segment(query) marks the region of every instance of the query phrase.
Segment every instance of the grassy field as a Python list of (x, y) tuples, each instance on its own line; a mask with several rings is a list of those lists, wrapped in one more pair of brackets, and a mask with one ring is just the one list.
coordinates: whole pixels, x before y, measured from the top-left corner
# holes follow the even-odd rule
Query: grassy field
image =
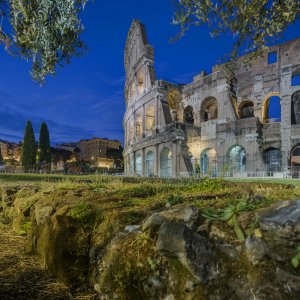
[[(38, 183), (59, 183), (67, 181), (77, 183), (99, 182), (121, 181), (122, 183), (124, 177), (107, 176), (99, 175), (78, 175), (38, 174), (12, 174), (0, 173), (0, 184), (9, 183), (13, 184), (24, 183)], [(283, 185), (293, 185), (296, 187), (300, 186), (300, 179), (277, 179), (267, 178), (255, 179), (257, 178), (249, 179), (251, 178), (243, 179), (233, 179), (225, 179), (226, 181), (240, 183), (251, 183), (255, 185), (263, 183), (269, 183)], [(137, 182), (173, 182), (177, 180), (169, 180), (149, 179), (133, 178), (132, 182), (136, 181)], [(195, 179), (183, 179), (182, 182), (195, 182)], [(130, 182), (130, 179), (125, 179), (125, 183), (126, 181)]]
[[(75, 175), (53, 174), (20, 174), (0, 173), (0, 182), (22, 182), (20, 181), (37, 182), (44, 181), (55, 182), (60, 181), (64, 179), (69, 179), (74, 181), (87, 180), (97, 181), (100, 178), (104, 179), (123, 178), (125, 177), (112, 176), (98, 175)], [(300, 179), (295, 178), (295, 179), (288, 178), (286, 179), (258, 178), (260, 179), (254, 178), (238, 179), (230, 178), (226, 178), (226, 180), (236, 182), (245, 182), (258, 183), (265, 182), (269, 183), (288, 184), (292, 184), (296, 186), (300, 186)], [(183, 179), (184, 182), (188, 180), (193, 181), (196, 179), (191, 178), (189, 179)], [(144, 181), (153, 180), (150, 178), (143, 178)], [(142, 178), (136, 177), (137, 180), (141, 180)]]
[(235, 203), (243, 199), (263, 199), (262, 202), (266, 206), (274, 201), (300, 198), (300, 180), (285, 179), (241, 180), (229, 180), (204, 178), (199, 180), (191, 178), (178, 180), (172, 179), (160, 179), (106, 176), (76, 176), (54, 175), (24, 174), (0, 174), (0, 187), (13, 186), (24, 187), (29, 186), (33, 186), (42, 190), (49, 189), (53, 191), (72, 190), (84, 190), (88, 194), (87, 198), (92, 199), (96, 199), (100, 203), (115, 203), (121, 201), (123, 206), (143, 209), (148, 208), (161, 207), (166, 204), (172, 205), (181, 204), (193, 204), (199, 207), (224, 207), (229, 204)]

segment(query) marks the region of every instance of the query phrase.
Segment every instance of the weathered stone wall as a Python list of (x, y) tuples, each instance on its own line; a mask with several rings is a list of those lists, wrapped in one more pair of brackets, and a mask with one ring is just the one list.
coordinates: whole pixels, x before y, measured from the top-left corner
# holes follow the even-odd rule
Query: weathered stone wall
[[(154, 176), (166, 176), (163, 170), (165, 161), (161, 154), (163, 148), (168, 148), (172, 155), (168, 158), (172, 163), (172, 169), (167, 175), (173, 177), (187, 176), (192, 174), (198, 164), (202, 173), (206, 173), (213, 168), (210, 162), (214, 161), (214, 168), (217, 173), (229, 168), (230, 173), (243, 172), (275, 171), (282, 172), (289, 166), (293, 149), (299, 145), (300, 129), (298, 122), (299, 104), (297, 91), (300, 91), (300, 86), (291, 84), (293, 75), (300, 72), (300, 38), (281, 45), (272, 47), (264, 55), (247, 64), (244, 56), (235, 61), (233, 73), (229, 76), (222, 66), (215, 66), (212, 73), (207, 75), (203, 72), (193, 78), (192, 83), (185, 85), (176, 85), (160, 80), (155, 81), (149, 74), (154, 74), (154, 58), (153, 48), (147, 44), (145, 28), (140, 22), (135, 20), (129, 32), (125, 50), (125, 61), (126, 77), (125, 96), (127, 107), (124, 117), (125, 141), (125, 168), (127, 174), (146, 176), (150, 173)], [(269, 110), (274, 96), (280, 97), (280, 111), (281, 119), (273, 119)], [(153, 167), (150, 172), (146, 160), (148, 151), (154, 152)], [(142, 167), (136, 168), (136, 155), (140, 155)], [(153, 106), (153, 115), (149, 117), (148, 106)], [(144, 70), (144, 82), (141, 81), (140, 68)], [(134, 94), (129, 91), (133, 81), (135, 85)], [(269, 54), (275, 55), (275, 61), (269, 61)], [(153, 126), (149, 129), (149, 119), (153, 120)], [(208, 152), (213, 153), (214, 158), (208, 157)], [(196, 134), (190, 135), (192, 126)], [(138, 92), (139, 87), (142, 93)], [(134, 48), (135, 52), (130, 51)]]

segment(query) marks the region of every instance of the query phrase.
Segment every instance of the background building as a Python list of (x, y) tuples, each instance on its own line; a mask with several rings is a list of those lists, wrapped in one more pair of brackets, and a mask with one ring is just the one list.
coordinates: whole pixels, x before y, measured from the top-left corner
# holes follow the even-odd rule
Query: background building
[(92, 163), (95, 166), (102, 168), (114, 168), (114, 160), (107, 157), (107, 149), (118, 149), (122, 146), (120, 142), (116, 140), (111, 140), (104, 138), (94, 138), (89, 140), (81, 140), (77, 145), (80, 150), (79, 156), (80, 160)]
[(211, 74), (201, 73), (193, 78), (191, 83), (184, 85), (178, 85), (161, 80), (156, 80), (154, 66), (154, 49), (148, 42), (144, 25), (134, 19), (128, 34), (124, 53), (126, 75), (125, 92), (126, 110), (123, 122), (125, 137), (124, 151), (125, 173), (143, 176), (175, 177), (188, 176), (199, 170), (203, 174), (218, 176), (225, 173), (229, 176), (284, 176), (289, 170), (294, 177), (299, 176), (300, 166), (300, 38), (271, 48), (265, 54), (248, 64), (244, 56), (234, 61), (232, 70), (219, 65), (214, 67)]
[(19, 144), (13, 143), (6, 141), (0, 140), (0, 149), (4, 160), (11, 160), (20, 161), (22, 149), (22, 147), (21, 143)]

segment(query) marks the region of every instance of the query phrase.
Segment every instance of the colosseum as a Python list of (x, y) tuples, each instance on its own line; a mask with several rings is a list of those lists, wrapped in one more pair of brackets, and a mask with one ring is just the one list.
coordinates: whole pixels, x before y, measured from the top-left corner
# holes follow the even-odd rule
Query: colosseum
[(277, 46), (270, 47), (267, 52), (250, 63), (242, 57), (235, 61), (233, 72), (219, 65), (213, 67), (211, 74), (201, 73), (194, 77), (191, 83), (179, 85), (156, 79), (154, 65), (154, 49), (148, 42), (145, 27), (140, 21), (134, 20), (129, 31), (126, 43), (124, 60), (126, 76), (125, 91), (126, 110), (123, 121), (125, 135), (124, 144), (125, 174), (129, 175), (167, 177), (186, 177), (195, 174), (202, 174), (210, 176), (257, 177), (267, 176), (278, 177), (299, 177), (300, 165), (300, 39), (293, 40)]

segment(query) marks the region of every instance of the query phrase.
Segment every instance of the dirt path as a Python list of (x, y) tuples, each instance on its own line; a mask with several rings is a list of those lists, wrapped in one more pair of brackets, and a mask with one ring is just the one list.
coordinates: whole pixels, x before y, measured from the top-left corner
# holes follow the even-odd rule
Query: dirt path
[(53, 278), (43, 267), (38, 260), (37, 256), (26, 253), (26, 238), (14, 234), (7, 225), (0, 224), (0, 300), (17, 300), (62, 299), (86, 300), (91, 299), (95, 299), (94, 295), (79, 294), (73, 295), (70, 294), (67, 287)]

